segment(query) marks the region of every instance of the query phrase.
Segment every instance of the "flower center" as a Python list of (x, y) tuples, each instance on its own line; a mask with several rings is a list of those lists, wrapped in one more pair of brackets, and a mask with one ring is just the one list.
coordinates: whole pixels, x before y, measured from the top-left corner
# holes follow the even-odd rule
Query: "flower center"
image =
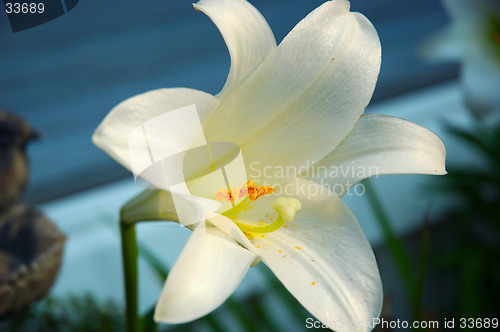
[[(278, 214), (277, 218), (270, 224), (264, 225), (262, 221), (259, 222), (259, 226), (251, 225), (236, 221), (240, 213), (251, 208), (251, 203), (255, 201), (260, 197), (273, 193), (276, 188), (264, 186), (258, 187), (252, 180), (248, 180), (246, 184), (240, 189), (236, 187), (230, 190), (224, 188), (219, 190), (216, 194), (216, 199), (220, 201), (223, 200), (232, 203), (234, 206), (221, 214), (225, 216), (233, 221), (245, 234), (252, 233), (269, 233), (277, 230), (286, 223), (294, 220), (297, 211), (301, 210), (301, 204), (299, 200), (292, 198), (279, 197), (273, 202), (272, 207)], [(235, 206), (234, 201), (240, 198), (245, 198)]]

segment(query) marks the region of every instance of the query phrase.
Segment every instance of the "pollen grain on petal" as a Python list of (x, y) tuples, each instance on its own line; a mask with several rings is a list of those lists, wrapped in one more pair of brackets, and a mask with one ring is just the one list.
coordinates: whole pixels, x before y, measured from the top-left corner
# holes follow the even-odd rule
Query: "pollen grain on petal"
[(313, 280), (312, 285), (316, 285), (316, 282), (314, 281)]
[(248, 232), (244, 232), (245, 237), (250, 241), (252, 241), (254, 237), (253, 236), (252, 234)]
[(300, 251), (301, 247), (300, 246), (296, 246), (295, 249), (299, 249)]

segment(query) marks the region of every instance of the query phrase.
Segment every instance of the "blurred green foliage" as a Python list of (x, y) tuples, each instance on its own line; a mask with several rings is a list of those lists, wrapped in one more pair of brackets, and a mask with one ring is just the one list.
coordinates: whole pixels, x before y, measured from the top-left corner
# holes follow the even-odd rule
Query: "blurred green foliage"
[(487, 317), (498, 317), (498, 298), (500, 298), (500, 122), (495, 124), (476, 123), (473, 129), (467, 130), (452, 127), (448, 128), (455, 138), (463, 143), (463, 149), (469, 149), (473, 156), (467, 163), (459, 165), (447, 165), (448, 174), (437, 183), (437, 187), (446, 191), (450, 198), (458, 199), (459, 204), (445, 213), (445, 221), (453, 226), (445, 236), (446, 247), (434, 246), (432, 265), (439, 271), (451, 273), (455, 280), (454, 284), (455, 288), (451, 295), (450, 308), (439, 314), (460, 317), (482, 318)]

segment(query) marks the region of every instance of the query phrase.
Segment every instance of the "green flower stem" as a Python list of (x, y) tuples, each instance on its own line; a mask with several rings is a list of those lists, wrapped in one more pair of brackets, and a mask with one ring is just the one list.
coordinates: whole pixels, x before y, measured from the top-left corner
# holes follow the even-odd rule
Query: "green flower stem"
[(145, 220), (157, 221), (164, 220), (176, 220), (176, 214), (173, 206), (171, 196), (166, 192), (158, 190), (146, 190), (130, 200), (121, 208), (120, 215), (120, 228), (122, 243), (122, 254), (124, 270), (125, 295), (126, 305), (126, 320), (128, 332), (142, 332), (143, 324), (138, 312), (138, 246), (136, 236), (135, 224)]
[[(140, 218), (135, 218), (130, 216), (126, 217), (125, 208), (127, 204), (122, 209), (120, 215), (120, 227), (122, 243), (122, 255), (124, 271), (125, 296), (126, 304), (126, 316), (127, 332), (139, 332), (144, 330), (143, 322), (144, 320), (139, 316), (138, 305), (138, 259), (139, 253), (135, 227), (137, 223), (141, 222)], [(153, 255), (148, 250), (145, 254), (143, 248), (140, 250), (149, 258), (147, 255)], [(163, 220), (159, 217), (157, 218), (150, 218), (158, 221)], [(155, 265), (155, 270), (159, 271), (156, 267)]]
[(136, 237), (135, 224), (126, 222), (122, 219), (120, 222), (120, 226), (122, 245), (122, 253), (124, 272), (125, 298), (126, 300), (126, 316), (127, 332), (137, 332), (141, 331), (141, 321), (138, 315), (138, 251)]
[(388, 216), (379, 199), (374, 187), (369, 179), (364, 181), (365, 192), (369, 203), (383, 232), (385, 240), (401, 274), (411, 300), (413, 297), (413, 289), (414, 285), (411, 261), (402, 243), (396, 235), (392, 227)]

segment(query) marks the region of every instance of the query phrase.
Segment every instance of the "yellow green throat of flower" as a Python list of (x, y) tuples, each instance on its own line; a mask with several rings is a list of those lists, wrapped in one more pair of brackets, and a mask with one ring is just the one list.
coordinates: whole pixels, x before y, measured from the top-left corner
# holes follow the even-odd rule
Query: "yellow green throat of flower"
[[(259, 187), (254, 184), (250, 179), (241, 189), (235, 188), (229, 190), (224, 188), (219, 190), (216, 194), (217, 200), (223, 200), (233, 202), (233, 207), (220, 214), (232, 220), (243, 233), (256, 233), (258, 234), (274, 232), (280, 228), (287, 222), (293, 221), (297, 212), (301, 209), (301, 204), (299, 200), (295, 198), (283, 197), (279, 197), (273, 202), (272, 207), (278, 215), (272, 223), (265, 225), (260, 221), (258, 226), (246, 224), (236, 221), (240, 213), (251, 208), (251, 204), (259, 198), (265, 195), (271, 194), (276, 190), (272, 187), (263, 186)], [(245, 198), (235, 206), (234, 200), (243, 197)]]

